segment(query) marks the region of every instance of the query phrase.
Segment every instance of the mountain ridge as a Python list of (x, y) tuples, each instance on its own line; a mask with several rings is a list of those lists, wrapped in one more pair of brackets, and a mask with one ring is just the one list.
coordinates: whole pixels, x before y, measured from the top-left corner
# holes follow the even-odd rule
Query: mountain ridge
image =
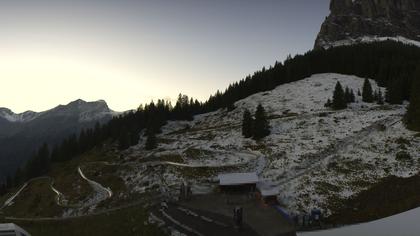
[(362, 42), (369, 42), (391, 40), (408, 43), (420, 46), (420, 8), (420, 2), (412, 0), (331, 0), (330, 7), (330, 14), (323, 23), (314, 45), (314, 49), (328, 48)]
[[(53, 108), (43, 111), (39, 112), (31, 111), (33, 110), (28, 110), (24, 112), (18, 113), (13, 112), (11, 109), (4, 107), (0, 107), (0, 117), (10, 122), (19, 122), (24, 123), (29, 122), (41, 116), (46, 114), (50, 114), (56, 112), (62, 112), (68, 110), (68, 114), (71, 115), (71, 112), (78, 111), (82, 113), (92, 113), (97, 112), (103, 115), (110, 114), (120, 114), (112, 110), (108, 107), (107, 103), (103, 100), (98, 100), (89, 102), (81, 99), (76, 100), (72, 101), (65, 105), (61, 104)], [(84, 119), (88, 119), (88, 117), (84, 117)]]
[(0, 108), (0, 179), (6, 175), (11, 173), (29, 159), (33, 152), (44, 143), (48, 143), (51, 147), (60, 143), (65, 138), (72, 134), (78, 134), (79, 130), (91, 128), (98, 122), (102, 124), (107, 122), (120, 113), (110, 109), (104, 100), (100, 100), (91, 102), (86, 102), (80, 98), (65, 105), (59, 105), (51, 109), (45, 111), (39, 112), (28, 111), (16, 114), (11, 110), (7, 108)]

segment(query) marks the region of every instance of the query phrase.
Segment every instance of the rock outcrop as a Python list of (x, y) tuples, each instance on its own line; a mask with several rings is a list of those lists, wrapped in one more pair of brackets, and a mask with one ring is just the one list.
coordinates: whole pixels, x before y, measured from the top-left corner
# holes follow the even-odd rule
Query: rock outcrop
[(420, 41), (420, 0), (331, 0), (330, 7), (330, 14), (323, 23), (315, 43), (315, 48), (326, 48), (354, 43), (356, 42), (375, 41), (375, 39), (393, 39), (409, 41)]

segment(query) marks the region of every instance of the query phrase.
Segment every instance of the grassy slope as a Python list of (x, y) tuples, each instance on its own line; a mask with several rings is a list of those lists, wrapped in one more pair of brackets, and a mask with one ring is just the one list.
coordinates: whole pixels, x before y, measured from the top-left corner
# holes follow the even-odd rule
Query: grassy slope
[(59, 215), (63, 209), (55, 204), (55, 196), (54, 192), (50, 190), (50, 179), (40, 179), (30, 183), (26, 189), (16, 198), (15, 203), (11, 206), (4, 209), (5, 215), (12, 215), (16, 217), (39, 217), (47, 215), (50, 216)]
[[(87, 176), (99, 182), (105, 186), (111, 188), (116, 196), (125, 190), (125, 185), (121, 178), (116, 175), (116, 167), (99, 164), (103, 161), (115, 162), (117, 158), (113, 155), (111, 151), (105, 148), (97, 148), (69, 161), (61, 163), (54, 163), (49, 174), (54, 180), (54, 187), (64, 194), (70, 205), (77, 204), (86, 199), (93, 194), (91, 186), (84, 180), (80, 177), (77, 171), (79, 164)], [(32, 181), (22, 192), (16, 199), (14, 205), (4, 209), (4, 215), (16, 217), (52, 217), (61, 216), (66, 208), (55, 205), (55, 194), (50, 188), (50, 180), (45, 178)], [(11, 193), (0, 198), (0, 205), (10, 196), (20, 188), (20, 186), (11, 191)], [(120, 201), (116, 197), (112, 201)], [(124, 201), (120, 204), (126, 204)]]
[(328, 221), (335, 224), (350, 224), (370, 221), (400, 213), (420, 206), (420, 202), (419, 198), (420, 194), (420, 190), (418, 187), (420, 184), (420, 174), (409, 178), (402, 178), (391, 176), (383, 179), (371, 188), (362, 192), (353, 198), (341, 202), (340, 207), (336, 209), (334, 214), (328, 218)]
[[(76, 235), (81, 236), (86, 236), (99, 235), (103, 236), (128, 235), (146, 235), (151, 236), (164, 234), (155, 225), (144, 225), (147, 220), (147, 214), (145, 209), (141, 207), (132, 207), (97, 216), (90, 216), (58, 221), (40, 221), (36, 222), (24, 221), (12, 221), (21, 226), (34, 236), (72, 236)], [(0, 223), (5, 221), (0, 218)]]

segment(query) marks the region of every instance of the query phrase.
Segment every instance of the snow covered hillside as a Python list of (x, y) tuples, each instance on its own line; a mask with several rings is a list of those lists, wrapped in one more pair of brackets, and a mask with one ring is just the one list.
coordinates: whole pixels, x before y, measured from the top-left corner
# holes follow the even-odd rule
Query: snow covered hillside
[[(319, 74), (297, 82), (282, 85), (271, 91), (256, 94), (235, 103), (235, 109), (230, 112), (223, 110), (196, 116), (192, 122), (169, 122), (163, 129), (163, 133), (158, 136), (160, 144), (158, 149), (150, 152), (144, 150), (144, 140), (123, 154), (125, 161), (161, 163), (166, 170), (157, 171), (140, 164), (132, 171), (121, 174), (133, 191), (144, 191), (154, 186), (165, 186), (164, 191), (170, 192), (183, 181), (193, 182), (193, 189), (197, 194), (212, 191), (214, 180), (218, 173), (233, 171), (256, 171), (264, 182), (280, 191), (279, 200), (292, 212), (304, 212), (316, 207), (329, 211), (331, 201), (348, 197), (363, 190), (383, 177), (391, 175), (406, 177), (416, 174), (419, 166), (419, 140), (414, 133), (405, 129), (401, 121), (406, 108), (402, 105), (380, 105), (363, 103), (360, 96), (356, 97), (357, 102), (352, 104), (346, 110), (332, 111), (324, 107), (324, 103), (331, 98), (336, 81), (340, 81), (343, 86), (351, 88), (355, 91), (361, 90), (364, 79), (353, 76), (334, 74)], [(265, 107), (270, 118), (271, 135), (260, 142), (243, 138), (241, 134), (241, 119), (245, 108), (255, 111), (256, 106), (261, 103)], [(411, 160), (401, 160), (395, 157), (399, 151), (410, 154)], [(374, 90), (379, 89), (375, 82), (371, 80)]]

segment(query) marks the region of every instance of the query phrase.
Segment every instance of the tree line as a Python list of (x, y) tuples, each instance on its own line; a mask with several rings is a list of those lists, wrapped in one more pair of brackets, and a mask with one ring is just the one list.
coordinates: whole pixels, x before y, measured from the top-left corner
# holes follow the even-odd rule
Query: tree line
[[(329, 107), (335, 110), (339, 110), (347, 108), (348, 104), (356, 102), (356, 97), (353, 90), (347, 87), (344, 90), (340, 82), (337, 82), (333, 94), (333, 98), (326, 101), (325, 107)], [(372, 86), (369, 80), (365, 78), (363, 86), (361, 93), (358, 89), (358, 96), (362, 96), (362, 101), (367, 103), (371, 103), (375, 102), (380, 105), (384, 105), (384, 100), (382, 91), (380, 89), (373, 91)], [(386, 93), (386, 97), (388, 97), (388, 93)], [(388, 100), (387, 98), (387, 102), (391, 102)]]

